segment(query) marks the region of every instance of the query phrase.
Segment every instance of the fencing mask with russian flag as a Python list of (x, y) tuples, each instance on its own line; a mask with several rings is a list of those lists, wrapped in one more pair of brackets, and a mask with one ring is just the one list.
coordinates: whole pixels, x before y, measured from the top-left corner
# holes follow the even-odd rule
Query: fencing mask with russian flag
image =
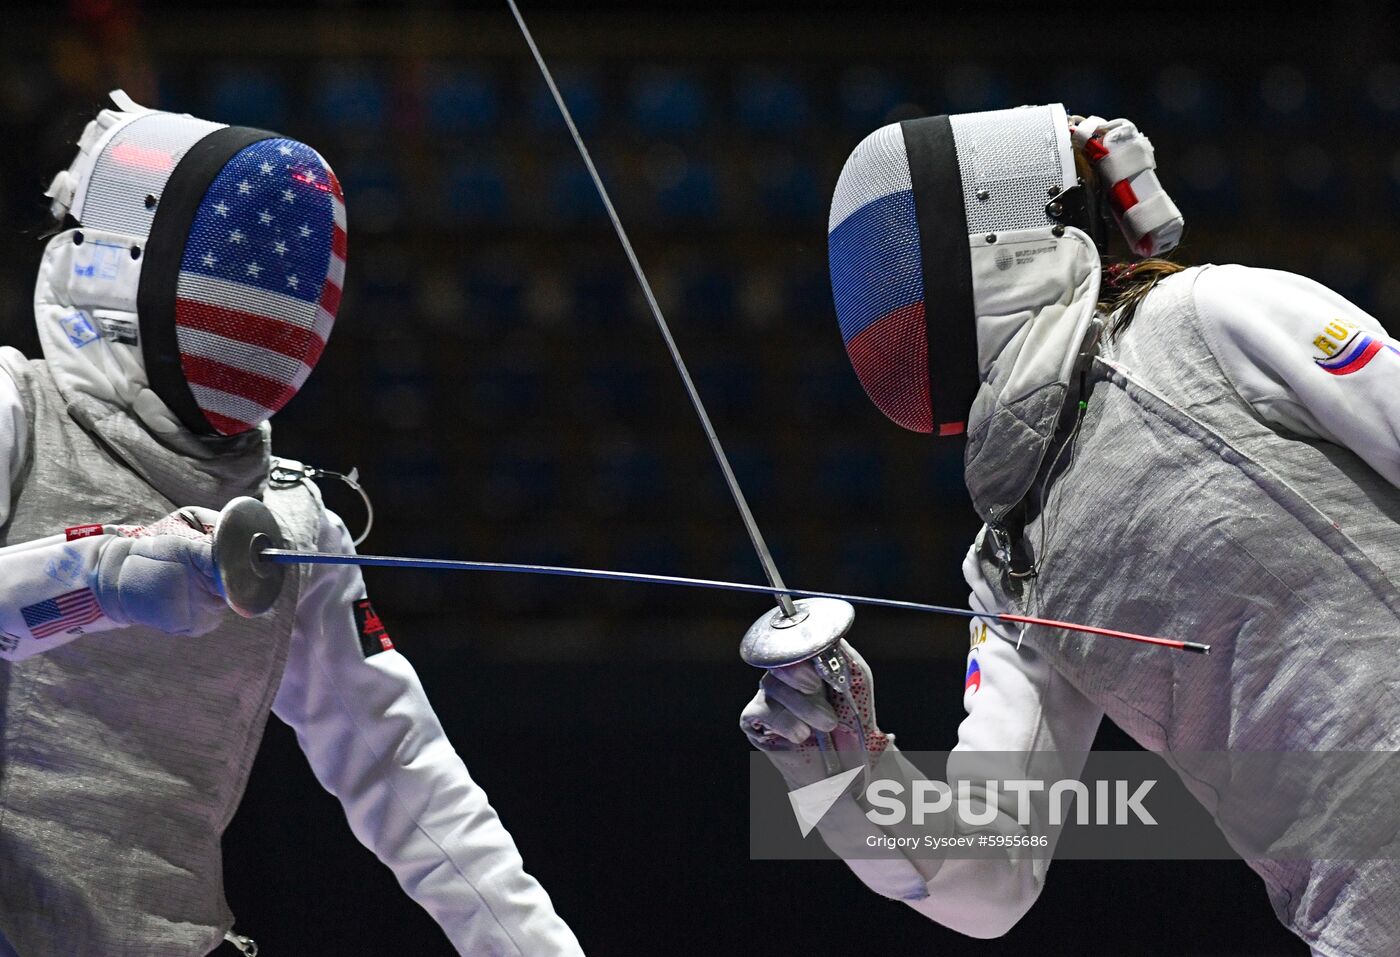
[(84, 130), (75, 162), (56, 177), (48, 193), (61, 230), (47, 244), (35, 293), (36, 318), (47, 358), (83, 390), (132, 408), (145, 420), (208, 435), (234, 435), (251, 431), (283, 407), (303, 384), (324, 349), (338, 310), (345, 271), (346, 219), (341, 187), (326, 161), (308, 145), (261, 130), (217, 124), (188, 116), (141, 108), (119, 91), (112, 94), (116, 109), (103, 110)]
[[(991, 405), (1011, 406), (1044, 385), (1064, 378), (1097, 296), (1108, 207), (1076, 174), (1071, 121), (1060, 104), (925, 118), (884, 125), (861, 142), (849, 157), (836, 184), (829, 220), (829, 263), (834, 302), (844, 343), (860, 382), (874, 403), (894, 422), (916, 432), (955, 436), (966, 431), (981, 384), (992, 379), (991, 366), (1014, 351), (1017, 373), (1003, 375)], [(1153, 202), (1152, 219), (1175, 213), (1176, 230), (1158, 229), (1154, 253), (1170, 247), (1180, 235), (1180, 216), (1164, 195)], [(1116, 175), (1151, 173), (1151, 150), (1132, 150), (1115, 146), (1126, 162)], [(1101, 148), (1105, 121), (1097, 120), (1092, 129)], [(1154, 225), (1138, 219), (1133, 228), (1151, 230)], [(1029, 342), (1037, 356), (1023, 354)]]

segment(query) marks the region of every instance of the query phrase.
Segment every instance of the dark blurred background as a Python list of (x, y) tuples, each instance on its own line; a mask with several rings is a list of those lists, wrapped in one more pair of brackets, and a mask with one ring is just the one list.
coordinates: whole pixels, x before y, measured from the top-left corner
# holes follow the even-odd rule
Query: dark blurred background
[[(1400, 216), (1400, 68), (1396, 12), (1381, 0), (1262, 6), (1187, 2), (1131, 6), (998, 4), (565, 3), (522, 3), (633, 238), (785, 576), (796, 585), (961, 604), (960, 558), (977, 526), (961, 483), (961, 443), (903, 433), (865, 401), (840, 345), (825, 270), (825, 220), (831, 189), (848, 150), (879, 124), (914, 116), (1062, 100), (1071, 111), (1133, 118), (1156, 142), (1162, 181), (1188, 217), (1183, 260), (1245, 262), (1308, 273), (1386, 320), (1400, 315), (1394, 224)], [(110, 89), (121, 85), (142, 104), (276, 130), (316, 145), (345, 183), (351, 232), (346, 298), (332, 345), (305, 391), (274, 423), (278, 451), (331, 469), (359, 467), (380, 516), (362, 551), (579, 565), (759, 581), (760, 570), (591, 185), (504, 4), (193, 3), (82, 0), (8, 8), (0, 44), (0, 106), (8, 142), (0, 164), (0, 341), (38, 355), (29, 303), (47, 210), (41, 193)], [(736, 658), (737, 640), (765, 603), (749, 597), (550, 579), (369, 571), (370, 590), (398, 645), (416, 664), (451, 736), (586, 949), (595, 954), (1302, 954), (1270, 914), (1260, 882), (1240, 863), (1057, 863), (1040, 904), (1004, 941), (970, 942), (866, 891), (838, 864), (747, 861), (747, 747), (734, 724), (757, 679)], [(273, 722), (243, 809), (226, 838), (230, 901), (264, 954), (449, 954), (435, 927), (358, 844), (307, 770), (288, 731)], [(881, 724), (909, 748), (947, 748), (955, 738), (966, 636), (962, 622), (862, 610), (853, 635), (879, 676)], [(357, 528), (355, 498), (332, 487), (327, 494)], [(1109, 727), (1099, 746), (1132, 747)]]

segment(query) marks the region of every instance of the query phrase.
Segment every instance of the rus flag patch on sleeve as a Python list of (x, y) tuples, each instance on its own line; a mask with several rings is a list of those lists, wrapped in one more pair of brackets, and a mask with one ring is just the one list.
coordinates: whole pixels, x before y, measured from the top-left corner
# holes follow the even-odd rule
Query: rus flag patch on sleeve
[(969, 690), (975, 692), (980, 689), (982, 682), (982, 673), (977, 659), (974, 655), (970, 661), (966, 672), (964, 688), (965, 693)]
[(362, 651), (365, 658), (395, 648), (381, 620), (368, 598), (363, 598), (352, 602), (352, 608)]

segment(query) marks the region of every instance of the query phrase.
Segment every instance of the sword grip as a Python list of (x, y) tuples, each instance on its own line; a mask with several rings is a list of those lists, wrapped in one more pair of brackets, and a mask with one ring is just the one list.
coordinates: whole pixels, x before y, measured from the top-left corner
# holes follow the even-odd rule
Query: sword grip
[(842, 771), (839, 754), (837, 752), (830, 732), (820, 732), (815, 732), (815, 736), (825, 772), (828, 777), (836, 775)]

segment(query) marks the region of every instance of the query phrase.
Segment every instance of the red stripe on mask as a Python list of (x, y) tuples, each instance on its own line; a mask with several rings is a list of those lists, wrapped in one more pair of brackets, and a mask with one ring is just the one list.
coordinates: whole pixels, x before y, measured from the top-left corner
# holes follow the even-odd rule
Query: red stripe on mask
[(176, 299), (176, 325), (206, 332), (271, 351), (313, 365), (324, 349), (326, 343), (312, 331), (293, 324), (259, 315), (186, 299)]
[(273, 412), (283, 407), (296, 393), (296, 388), (268, 377), (203, 357), (184, 353), (181, 357), (181, 364), (186, 380), (191, 384), (203, 386), (250, 400)]

